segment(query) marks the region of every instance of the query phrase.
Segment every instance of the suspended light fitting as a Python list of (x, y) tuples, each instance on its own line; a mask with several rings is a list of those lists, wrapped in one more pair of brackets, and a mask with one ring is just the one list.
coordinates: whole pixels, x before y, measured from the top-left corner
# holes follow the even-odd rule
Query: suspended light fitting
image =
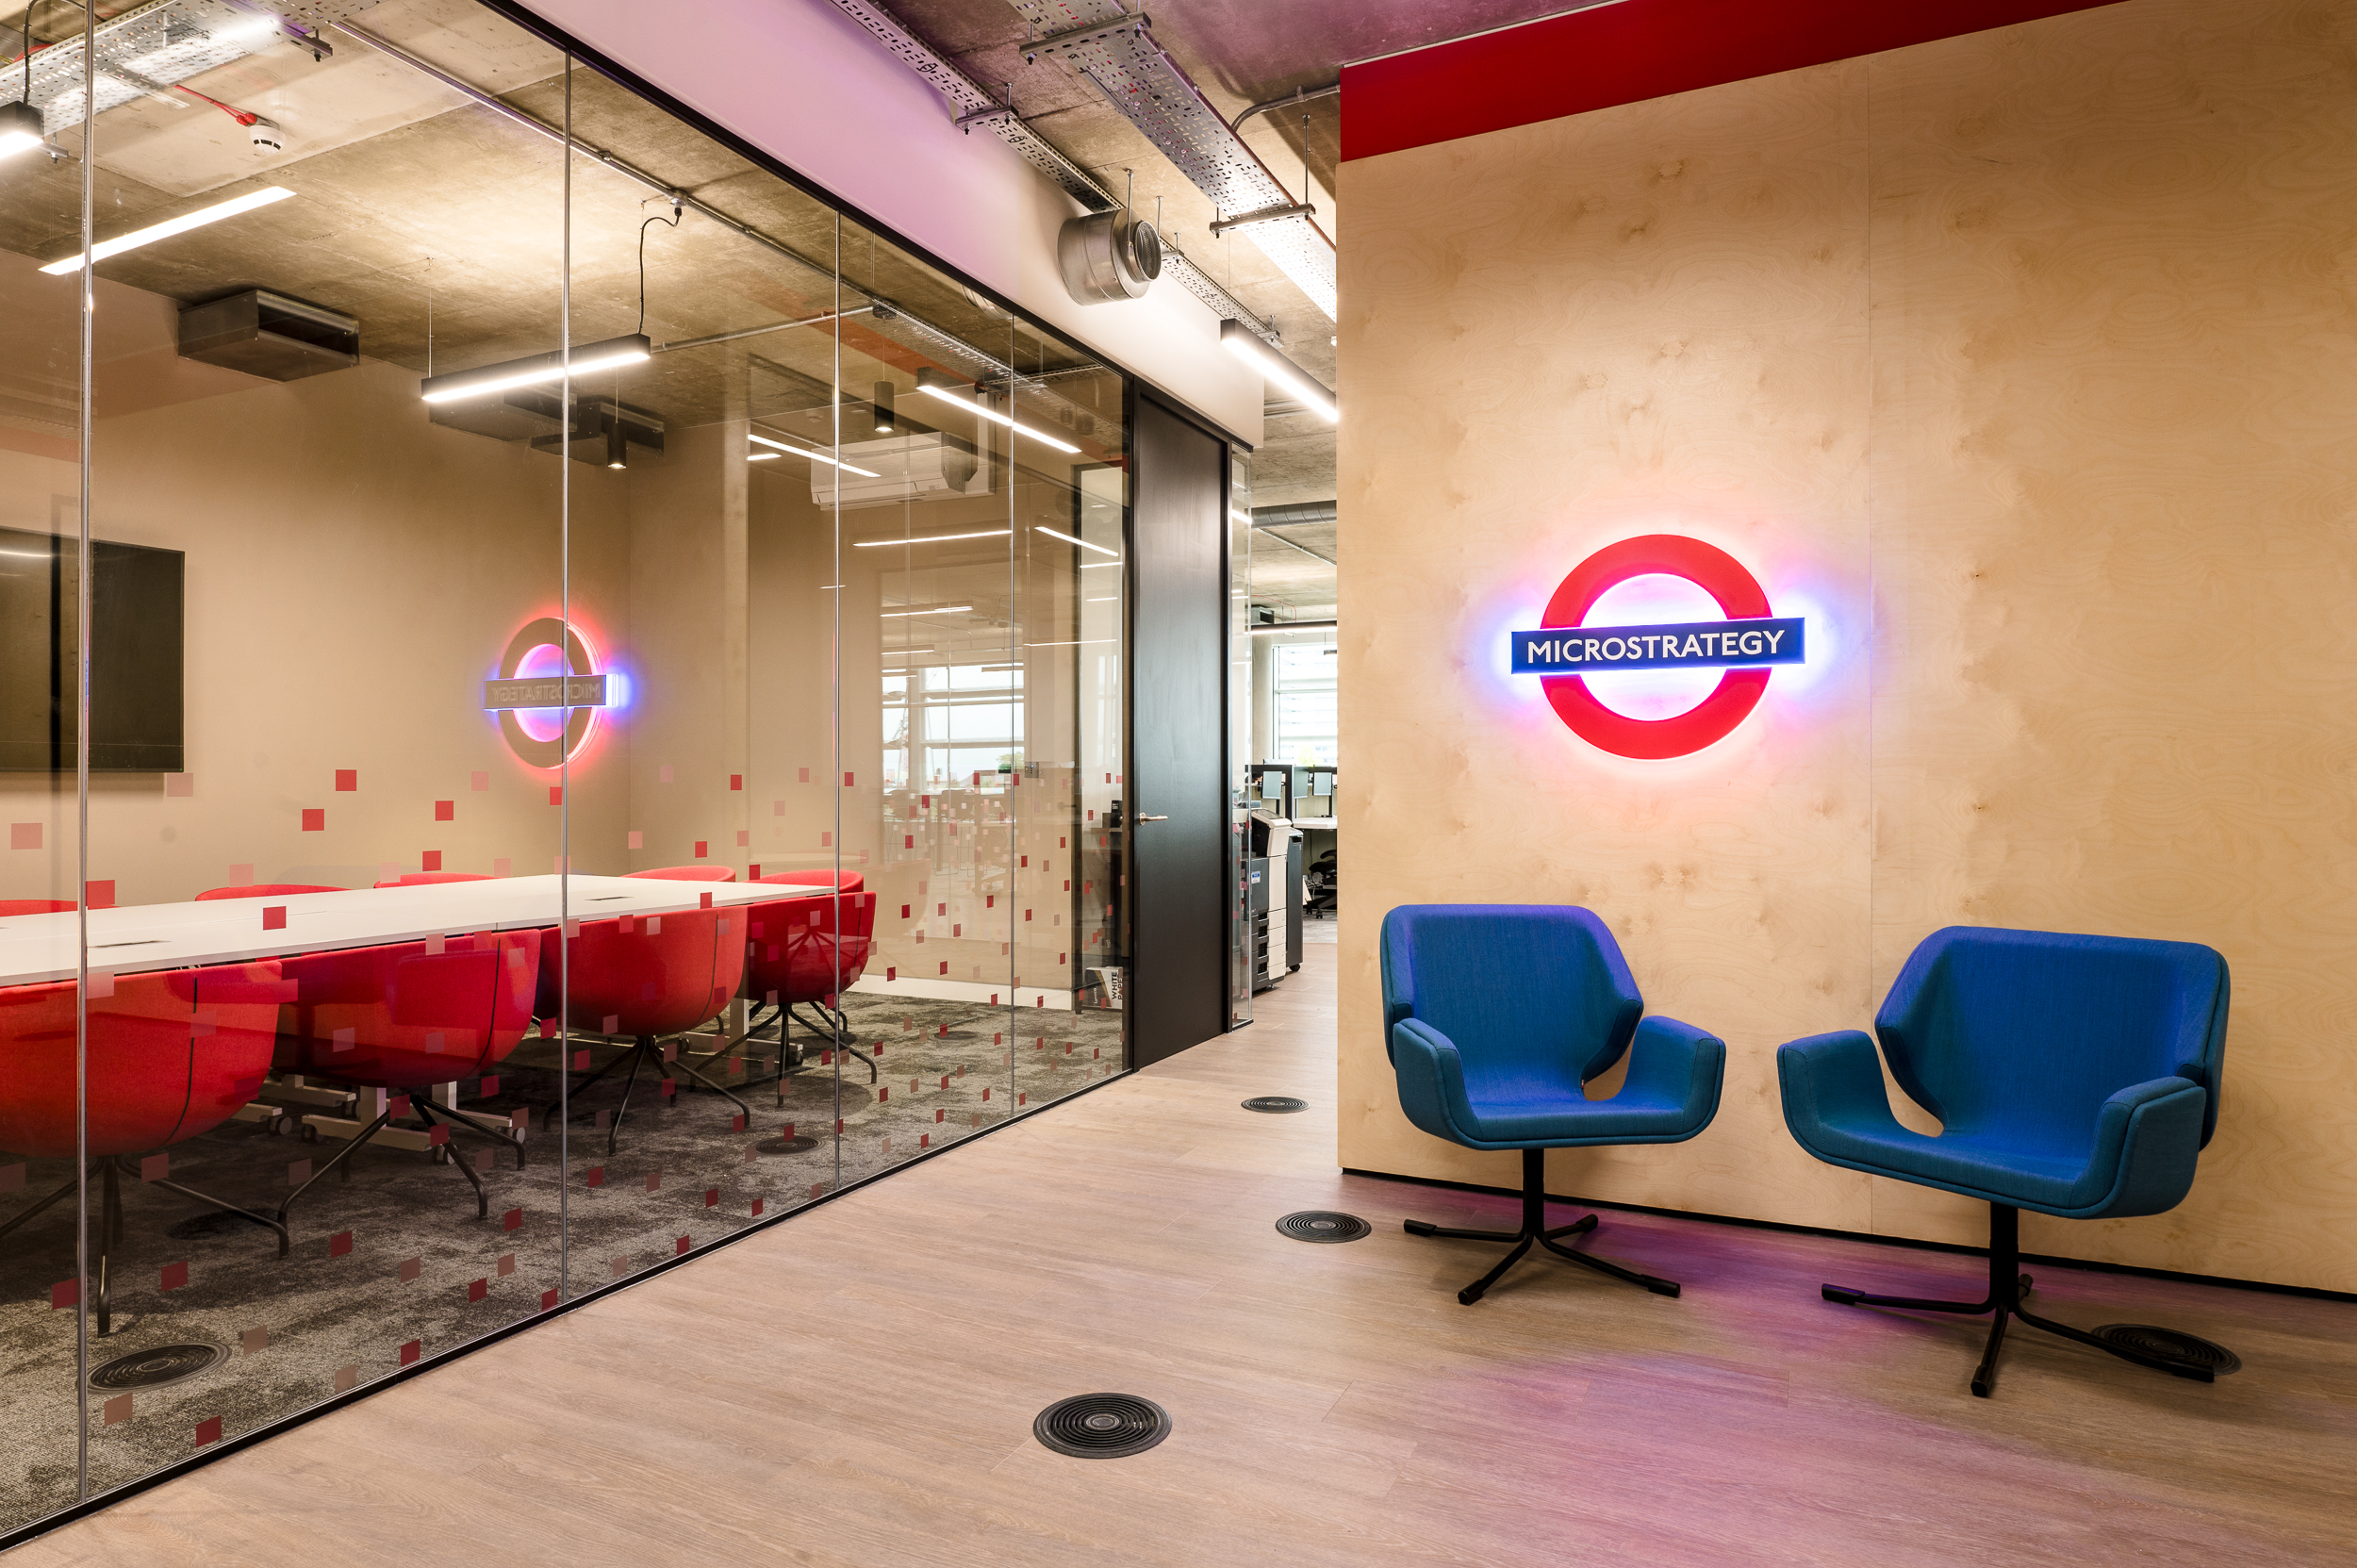
[(569, 371), (574, 377), (645, 361), (650, 357), (651, 344), (645, 334), (634, 334), (573, 349), (569, 362), (564, 353), (554, 352), (423, 379), (420, 384), (421, 399), (432, 404), (489, 394), (529, 385), (560, 380)]
[(978, 397), (966, 397), (961, 389), (966, 386), (935, 370), (924, 369), (918, 371), (917, 387), (920, 391), (970, 411), (978, 416), (1063, 452), (1077, 454), (1080, 448), (1028, 426), (985, 405)]
[[(816, 462), (837, 468), (843, 471), (870, 478), (881, 477), (873, 472), (838, 460), (817, 452), (754, 434), (748, 437), (754, 443), (772, 448), (777, 452), (804, 457)], [(752, 460), (761, 460), (757, 454)]]
[(852, 541), (853, 548), (879, 548), (1009, 536), (1012, 531), (1008, 528), (957, 534)]
[(0, 105), (0, 159), (41, 146), (45, 132), (43, 115), (25, 102)]
[(1339, 422), (1339, 407), (1335, 395), (1270, 347), (1242, 322), (1229, 318), (1221, 322), (1221, 342), (1232, 353), (1259, 369), (1264, 379), (1288, 391), (1308, 407), (1330, 422)]
[(1067, 543), (1109, 556), (1118, 558), (1118, 552), (1087, 541), (1043, 525), (1036, 525), (1035, 531)]
[[(288, 189), (273, 186), (94, 244), (89, 257), (94, 262), (288, 198), (296, 194)], [(80, 253), (41, 267), (42, 273), (59, 275), (81, 270), (85, 260)]]
[(873, 413), (873, 429), (877, 435), (890, 436), (898, 433), (895, 405), (896, 391), (894, 383), (888, 380), (879, 380), (874, 384), (872, 404)]

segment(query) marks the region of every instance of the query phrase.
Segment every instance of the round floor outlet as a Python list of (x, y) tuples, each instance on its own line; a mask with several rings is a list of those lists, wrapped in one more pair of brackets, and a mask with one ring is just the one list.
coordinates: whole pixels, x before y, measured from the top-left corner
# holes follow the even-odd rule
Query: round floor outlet
[(1307, 1100), (1287, 1097), (1266, 1096), (1253, 1098), (1241, 1102), (1243, 1109), (1264, 1114), (1288, 1114), (1305, 1111), (1308, 1107)]
[(1276, 1229), (1292, 1239), (1319, 1243), (1338, 1243), (1359, 1240), (1372, 1233), (1370, 1223), (1355, 1215), (1334, 1212), (1308, 1211), (1286, 1215), (1276, 1222)]
[(2217, 1344), (2179, 1330), (2147, 1325), (2110, 1324), (2090, 1330), (2096, 1338), (2123, 1348), (2203, 1368), (2217, 1376), (2240, 1371), (2242, 1363), (2237, 1354)]
[(1143, 1452), (1162, 1441), (1173, 1429), (1169, 1415), (1159, 1404), (1140, 1396), (1115, 1393), (1096, 1393), (1071, 1397), (1047, 1406), (1034, 1420), (1034, 1435), (1043, 1445), (1066, 1456), (1097, 1459), (1122, 1458)]
[(119, 1356), (92, 1369), (87, 1382), (92, 1391), (116, 1392), (157, 1389), (192, 1378), (219, 1364), (229, 1354), (223, 1346), (210, 1344), (177, 1344), (153, 1347)]

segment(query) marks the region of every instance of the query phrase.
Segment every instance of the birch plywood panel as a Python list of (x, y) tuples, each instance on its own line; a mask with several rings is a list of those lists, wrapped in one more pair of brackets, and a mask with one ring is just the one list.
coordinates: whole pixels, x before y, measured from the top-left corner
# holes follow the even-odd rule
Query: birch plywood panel
[[(1558, 1188), (1632, 1201), (1864, 1228), (1865, 1180), (1815, 1164), (1782, 1135), (1772, 1049), (1780, 1040), (1854, 1019), (1867, 1005), (1868, 694), (1866, 680), (1866, 184), (1857, 65), (1344, 165), (1343, 487), (1342, 691), (1351, 872), (1342, 930), (1342, 1163), (1434, 1177), (1511, 1183), (1512, 1156), (1478, 1156), (1417, 1132), (1400, 1117), (1382, 1048), (1374, 958), (1381, 912), (1405, 901), (1584, 903), (1611, 922), (1654, 1010), (1687, 1018), (1728, 1039), (1729, 1077), (1719, 1123), (1689, 1146), (1558, 1154)], [(1558, 722), (1534, 685), (1501, 674), (1504, 634), (1528, 624), (1573, 565), (1611, 540), (1661, 530), (1697, 534), (1744, 560), (1779, 603), (1805, 602), (1831, 658), (1780, 685), (1736, 736), (1689, 760), (1635, 765), (1588, 748)]]
[[(2357, 1073), (2349, 701), (2357, 652), (2345, 608), (2357, 569), (2357, 88), (2348, 75), (2357, 5), (2130, 0), (2129, 4), (1344, 166), (1343, 720), (1353, 867), (1342, 950), (1343, 1163), (1503, 1185), (1513, 1171), (1409, 1130), (1382, 1058), (1373, 955), (1380, 913), (1401, 901), (1505, 900), (1590, 903), (1620, 933), (1650, 1005), (1723, 1033), (1731, 1047), (1726, 1105), (1711, 1132), (1685, 1147), (1558, 1158), (1557, 1191), (1899, 1234), (1978, 1241), (1984, 1215), (1926, 1190), (1829, 1171), (1798, 1153), (1776, 1113), (1772, 1048), (1801, 1032), (1864, 1024), (1911, 947), (1942, 923), (1997, 924), (2204, 940), (2227, 953), (2237, 981), (2224, 1122), (2189, 1202), (2166, 1217), (2095, 1225), (2033, 1222), (2027, 1245), (2083, 1257), (2340, 1289), (2357, 1288)], [(1700, 534), (1749, 563), (1827, 656), (1722, 746), (1684, 763), (1622, 766), (1585, 748), (1496, 669), (1495, 639), (1600, 543), (1656, 527)]]
[[(2357, 560), (2357, 94), (2339, 64), (2357, 41), (2357, 7), (2145, 1), (1897, 53), (1873, 63), (1872, 100), (1875, 572), (1885, 623), (1876, 683), (1875, 971), (1879, 988), (1924, 932), (1955, 921), (2207, 941), (2230, 959), (2235, 986), (2223, 1122), (2188, 1202), (2168, 1215), (2092, 1226), (2034, 1221), (2025, 1246), (2149, 1265), (2357, 1290), (2357, 1013), (2349, 709), (2357, 650), (2346, 610)], [(1877, 1229), (1939, 1234), (1963, 1207), (1895, 1183), (1875, 1191)]]

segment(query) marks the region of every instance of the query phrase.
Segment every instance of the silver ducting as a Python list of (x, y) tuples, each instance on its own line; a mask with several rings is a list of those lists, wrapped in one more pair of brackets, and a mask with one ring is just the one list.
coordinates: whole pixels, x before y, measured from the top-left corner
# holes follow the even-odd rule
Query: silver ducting
[(1071, 219), (1061, 228), (1057, 253), (1063, 281), (1074, 301), (1085, 305), (1136, 299), (1146, 294), (1162, 271), (1162, 252), (1158, 235), (1150, 223), (1133, 219), (1125, 208)]

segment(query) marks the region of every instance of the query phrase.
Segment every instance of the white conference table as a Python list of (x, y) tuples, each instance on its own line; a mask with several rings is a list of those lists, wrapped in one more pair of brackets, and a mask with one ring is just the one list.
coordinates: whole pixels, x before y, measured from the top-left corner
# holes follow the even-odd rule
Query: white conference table
[[(576, 921), (696, 911), (708, 894), (715, 908), (831, 897), (827, 885), (693, 882), (609, 876), (552, 875), (98, 909), (89, 911), (91, 970), (120, 974), (248, 962), (303, 953), (486, 932), (551, 927), (563, 916)], [(0, 987), (71, 980), (78, 974), (78, 916), (74, 911), (0, 918)], [(284, 928), (265, 929), (264, 911), (284, 909)]]

